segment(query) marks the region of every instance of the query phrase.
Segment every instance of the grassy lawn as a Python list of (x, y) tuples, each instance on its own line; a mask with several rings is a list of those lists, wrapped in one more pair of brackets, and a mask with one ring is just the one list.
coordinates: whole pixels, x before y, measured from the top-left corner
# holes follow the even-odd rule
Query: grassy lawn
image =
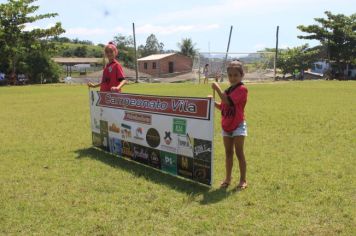
[[(91, 147), (91, 135), (89, 119), (88, 91), (85, 86), (48, 85), (44, 86), (0, 87), (0, 235), (23, 235), (36, 234), (43, 235), (64, 234), (68, 235), (177, 234), (266, 235), (353, 235), (356, 228), (356, 82), (305, 81), (273, 84), (248, 84), (249, 96), (246, 111), (249, 133), (245, 147), (248, 164), (248, 189), (238, 192), (233, 189), (238, 180), (237, 162), (235, 160), (233, 186), (225, 190), (219, 190), (219, 184), (224, 176), (224, 149), (222, 143), (219, 112), (216, 112), (214, 182), (212, 189), (161, 173), (155, 170), (124, 159), (119, 159)], [(178, 84), (141, 84), (125, 86), (125, 92), (167, 95), (205, 96), (211, 93), (208, 85)]]

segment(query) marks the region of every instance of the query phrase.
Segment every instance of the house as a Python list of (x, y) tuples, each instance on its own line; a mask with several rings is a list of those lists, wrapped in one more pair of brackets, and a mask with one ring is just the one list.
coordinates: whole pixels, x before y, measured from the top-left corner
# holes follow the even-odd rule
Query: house
[(311, 70), (311, 72), (320, 74), (324, 74), (326, 71), (330, 69), (330, 64), (325, 61), (318, 61), (314, 63), (313, 64)]
[[(336, 67), (329, 63), (325, 61), (318, 61), (314, 63), (313, 64), (311, 70), (312, 73), (324, 74), (326, 72), (331, 69), (332, 73), (336, 73), (338, 70)], [(350, 78), (352, 78), (356, 77), (356, 66), (352, 64), (347, 64), (346, 67), (346, 69), (342, 72), (341, 73), (342, 76), (346, 76)]]
[(73, 70), (74, 71), (83, 71), (83, 69), (86, 73), (86, 69), (92, 67), (89, 65), (93, 65), (96, 67), (103, 64), (103, 59), (101, 58), (77, 58), (65, 57), (61, 57), (59, 58), (52, 58), (52, 60), (58, 64), (62, 65), (66, 71), (67, 76), (71, 76)]
[(170, 53), (168, 54), (155, 54), (145, 57), (138, 59), (138, 68), (139, 72), (148, 74), (154, 76), (165, 77), (174, 74), (190, 72), (192, 71), (193, 62), (191, 58), (177, 53)]

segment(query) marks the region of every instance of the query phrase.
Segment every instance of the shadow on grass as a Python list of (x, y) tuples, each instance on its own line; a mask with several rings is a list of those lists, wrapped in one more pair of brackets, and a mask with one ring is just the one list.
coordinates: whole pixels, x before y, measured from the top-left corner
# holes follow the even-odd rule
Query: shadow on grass
[(205, 205), (212, 204), (216, 203), (231, 196), (232, 194), (236, 192), (237, 191), (231, 190), (227, 191), (229, 190), (222, 188), (216, 188), (218, 189), (213, 189), (210, 191), (203, 194), (203, 198), (200, 202), (201, 205)]
[(119, 168), (124, 170), (138, 177), (143, 177), (148, 180), (171, 188), (177, 191), (185, 193), (192, 199), (201, 198), (198, 196), (202, 195), (203, 199), (198, 203), (203, 204), (210, 204), (218, 202), (231, 195), (232, 191), (227, 192), (225, 189), (210, 189), (209, 187), (173, 176), (149, 167), (137, 163), (124, 158), (118, 158), (106, 152), (96, 148), (90, 147), (91, 148), (80, 149), (74, 152), (78, 155), (77, 157), (78, 159), (85, 158), (90, 158), (95, 160), (100, 161), (114, 168)]

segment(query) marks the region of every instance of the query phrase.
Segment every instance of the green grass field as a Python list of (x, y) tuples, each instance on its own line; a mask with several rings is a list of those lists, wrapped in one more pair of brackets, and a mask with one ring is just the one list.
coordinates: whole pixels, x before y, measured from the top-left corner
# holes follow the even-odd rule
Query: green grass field
[[(233, 191), (238, 179), (237, 164), (235, 160), (233, 186), (224, 191), (218, 188), (224, 176), (224, 150), (222, 143), (219, 113), (216, 111), (214, 181), (212, 189), (162, 173), (155, 170), (124, 159), (119, 159), (91, 147), (91, 135), (89, 117), (88, 89), (84, 86), (69, 86), (57, 85), (14, 87), (0, 87), (0, 235), (86, 235), (165, 234), (190, 235), (195, 234), (246, 235), (354, 235), (356, 227), (356, 82), (305, 81), (269, 84), (248, 84), (249, 98), (246, 109), (249, 132), (245, 147), (248, 169), (249, 188), (243, 191)], [(166, 95), (205, 96), (211, 92), (208, 85), (178, 84), (141, 84), (125, 86), (125, 92)]]

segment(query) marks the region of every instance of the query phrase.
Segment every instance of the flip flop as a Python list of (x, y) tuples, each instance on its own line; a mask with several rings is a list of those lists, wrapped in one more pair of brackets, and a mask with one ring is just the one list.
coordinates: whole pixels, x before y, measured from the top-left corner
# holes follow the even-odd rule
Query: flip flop
[(241, 190), (243, 190), (247, 188), (249, 186), (246, 184), (244, 185), (237, 185), (236, 189)]
[(229, 182), (224, 181), (220, 184), (220, 188), (228, 188), (230, 184)]

